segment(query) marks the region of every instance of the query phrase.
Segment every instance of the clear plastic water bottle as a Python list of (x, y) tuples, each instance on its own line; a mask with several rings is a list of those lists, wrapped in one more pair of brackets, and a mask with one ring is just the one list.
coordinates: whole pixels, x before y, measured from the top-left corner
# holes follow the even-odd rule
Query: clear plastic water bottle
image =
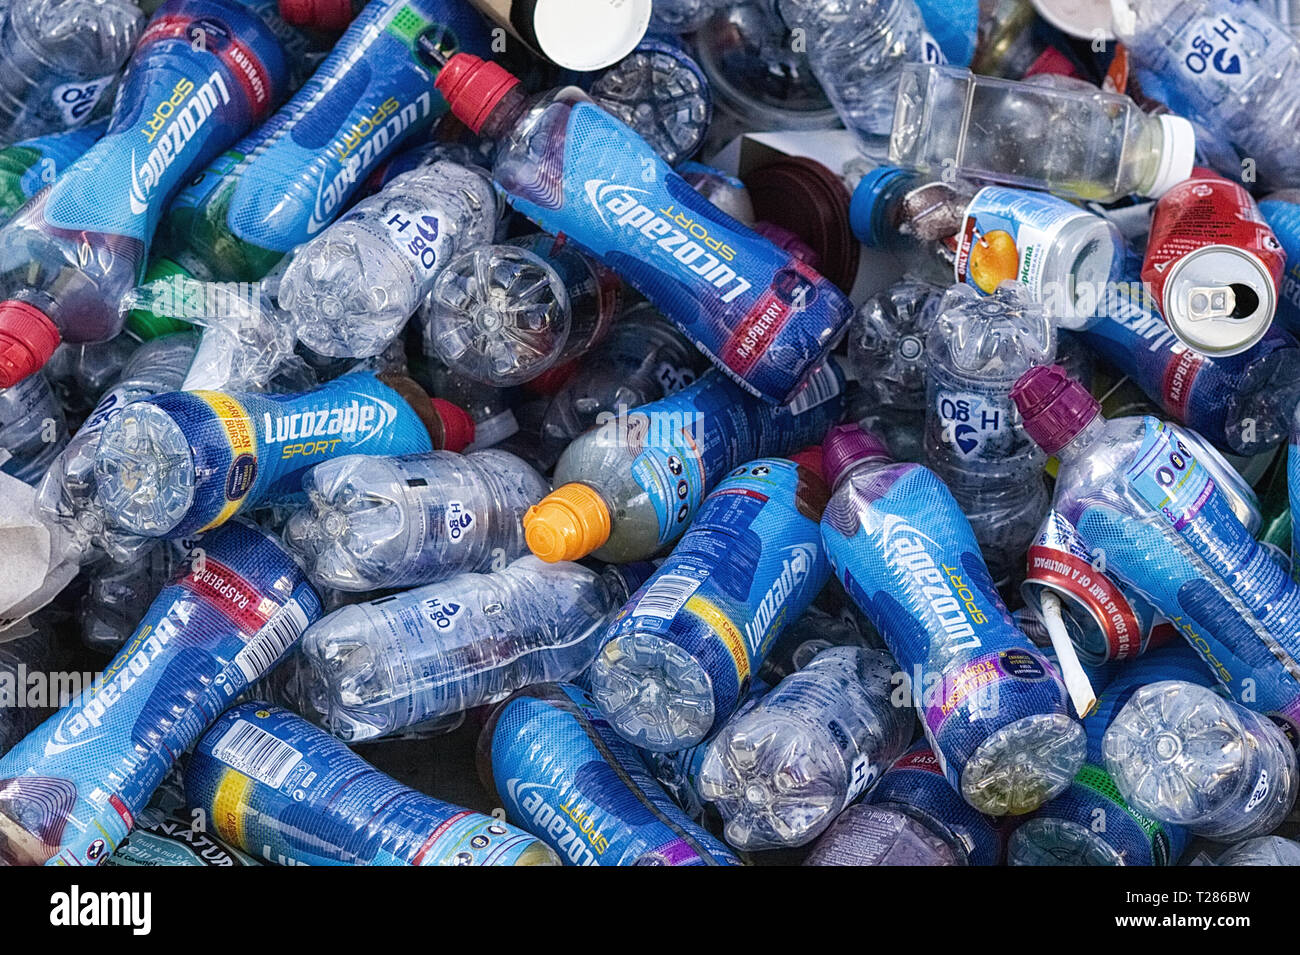
[(742, 718), (731, 721), (710, 745), (699, 775), (699, 794), (717, 808), (725, 821), (724, 835), (731, 845), (745, 850), (802, 845), (820, 835), (842, 809), (867, 790), (911, 742), (915, 715), (910, 707), (892, 705), (897, 666), (887, 652), (836, 646), (821, 652), (803, 669), (785, 679)]
[(1169, 114), (1148, 116), (1127, 96), (1106, 92), (1084, 83), (1067, 86), (1033, 80), (1021, 82), (977, 75), (965, 69), (909, 63), (902, 70), (889, 150), (890, 163), (931, 176), (957, 176), (1049, 191), (1062, 196), (1110, 203), (1131, 194), (1157, 197), (1191, 174), (1195, 151), (1195, 134), (1188, 120)]
[(1246, 840), (1224, 851), (1214, 863), (1219, 866), (1300, 866), (1300, 844), (1294, 840), (1275, 835), (1264, 836)]
[(643, 41), (632, 53), (600, 74), (591, 84), (588, 91), (594, 101), (640, 134), (670, 166), (676, 166), (697, 152), (706, 137), (712, 116), (712, 99), (708, 82), (698, 64), (679, 45), (651, 39)]
[(470, 378), (499, 388), (517, 385), (535, 378), (559, 362), (570, 335), (571, 313), (568, 294), (562, 279), (552, 266), (535, 253), (510, 245), (486, 245), (466, 251), (449, 262), (438, 278), (422, 314), (426, 342), (449, 368)]
[(542, 422), (542, 441), (558, 455), (579, 435), (603, 422), (605, 416), (618, 415), (670, 395), (693, 383), (709, 364), (690, 342), (650, 304), (642, 302), (627, 309), (614, 325), (607, 340), (583, 360), (580, 368), (551, 399)]
[(944, 481), (970, 521), (994, 580), (1005, 579), (1020, 562), (1051, 504), (1042, 472), (1046, 457), (1026, 433), (1009, 393), (1019, 376), (1031, 367), (1050, 363), (1056, 354), (1056, 329), (1040, 305), (1032, 303), (1019, 283), (1007, 282), (986, 298), (967, 286), (955, 286), (941, 299), (939, 314), (927, 340), (926, 464)]
[(1112, 0), (1112, 28), (1140, 68), (1157, 76), (1162, 98), (1177, 112), (1196, 118), (1213, 133), (1233, 144), (1242, 155), (1253, 160), (1260, 187), (1271, 189), (1300, 185), (1300, 160), (1293, 146), (1300, 124), (1300, 46), (1285, 28), (1255, 4), (1228, 0)]
[(59, 346), (44, 370), (61, 404), (70, 418), (80, 419), (89, 414), (103, 394), (117, 380), (130, 357), (140, 347), (140, 342), (130, 335), (123, 333), (105, 342), (85, 344), (64, 344)]
[(902, 66), (909, 62), (942, 62), (943, 55), (936, 41), (928, 33), (921, 13), (914, 0), (778, 0), (777, 8), (789, 28), (806, 30), (806, 47), (813, 70), (846, 127), (857, 133), (866, 143), (883, 151), (884, 139), (890, 132)]
[(62, 527), (88, 556), (92, 547), (98, 547), (119, 561), (126, 561), (145, 546), (146, 539), (125, 532), (109, 520), (98, 497), (95, 460), (100, 438), (105, 428), (131, 402), (179, 388), (194, 357), (198, 336), (193, 333), (181, 333), (155, 339), (139, 347), (127, 361), (115, 386), (104, 395), (51, 467), (38, 488), (37, 503), (46, 519)]
[(498, 205), (491, 180), (482, 170), (443, 161), (398, 176), (375, 195), (360, 202), (334, 224), (297, 249), (279, 284), (279, 305), (291, 315), (300, 340), (319, 354), (363, 358), (378, 354), (394, 339), (433, 287), (435, 280), (459, 251), (493, 240)]
[(284, 540), (302, 556), (310, 577), (318, 586), (352, 592), (423, 585), (461, 573), (499, 569), (527, 552), (521, 520), (525, 512), (549, 492), (549, 484), (531, 466), (508, 452), (491, 449), (464, 455), (443, 451), (400, 457), (349, 456), (315, 466), (303, 479), (309, 502), (288, 520)]
[(621, 576), (611, 573), (600, 574), (573, 563), (547, 564), (528, 554), (495, 574), (465, 574), (369, 603), (346, 606), (326, 616), (305, 635), (300, 652), (311, 668), (307, 692), (322, 724), (340, 739), (356, 743), (437, 717), (500, 700), (521, 687), (540, 682), (570, 679), (585, 670), (598, 648), (598, 635), (607, 616), (627, 598)]
[(558, 461), (552, 479), (556, 489), (525, 516), (525, 531), (531, 551), (547, 560), (576, 560), (589, 554), (614, 563), (648, 559), (683, 533), (708, 492), (735, 468), (758, 457), (787, 454), (816, 443), (843, 413), (845, 381), (833, 358), (826, 361), (789, 405), (775, 406), (748, 395), (715, 368), (685, 389), (611, 418), (573, 441)]
[(858, 379), (881, 407), (917, 410), (925, 409), (928, 355), (926, 344), (930, 331), (939, 315), (944, 288), (924, 281), (904, 279), (867, 300), (856, 313), (849, 331), (847, 358)]
[(0, 144), (7, 144), (83, 125), (116, 86), (117, 76), (135, 47), (145, 21), (144, 13), (128, 0), (11, 0), (0, 30)]
[(1106, 731), (1102, 748), (1107, 767), (1124, 797), (1138, 810), (1162, 821), (1182, 825), (1194, 833), (1216, 841), (1234, 842), (1271, 832), (1289, 812), (1296, 799), (1298, 781), (1296, 755), (1286, 736), (1272, 721), (1226, 699), (1205, 687), (1174, 680), (1149, 684), (1133, 694)]
[(895, 464), (878, 438), (848, 424), (832, 429), (823, 444), (826, 470), (834, 491), (822, 518), (822, 533), (836, 576), (861, 610), (869, 616), (908, 678), (922, 724), (949, 782), (974, 808), (994, 816), (1029, 812), (1066, 789), (1084, 760), (1086, 743), (1083, 728), (1069, 713), (1066, 688), (1057, 671), (1017, 628), (994, 586), (968, 522), (942, 481), (930, 470), (914, 464)]
[(0, 388), (0, 472), (11, 475), (29, 484), (37, 484), (69, 440), (65, 417), (48, 379), (44, 374), (38, 373), (26, 378), (9, 388)]

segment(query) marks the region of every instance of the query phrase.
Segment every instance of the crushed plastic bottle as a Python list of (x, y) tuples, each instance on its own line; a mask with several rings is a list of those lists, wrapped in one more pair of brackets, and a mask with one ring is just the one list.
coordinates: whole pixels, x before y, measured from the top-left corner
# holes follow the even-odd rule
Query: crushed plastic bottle
[(461, 455), (446, 450), (401, 457), (348, 456), (317, 465), (302, 478), (309, 502), (291, 517), (285, 529), (285, 542), (302, 557), (312, 580), (317, 586), (353, 592), (423, 585), (458, 574), (498, 569), (526, 553), (522, 516), (549, 492), (549, 482), (523, 461), (508, 452), (490, 449)]

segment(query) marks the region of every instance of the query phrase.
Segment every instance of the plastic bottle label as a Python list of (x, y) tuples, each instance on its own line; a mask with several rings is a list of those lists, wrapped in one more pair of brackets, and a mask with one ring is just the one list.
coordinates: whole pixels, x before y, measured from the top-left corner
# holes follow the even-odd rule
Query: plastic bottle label
[(739, 861), (725, 845), (687, 818), (647, 771), (638, 751), (611, 729), (587, 693), (568, 684), (549, 684), (519, 693), (500, 707), (482, 738), (489, 741), (493, 781), (510, 819), (533, 832), (550, 845), (567, 865), (739, 865)]
[(938, 390), (935, 399), (935, 411), (941, 424), (944, 437), (961, 460), (971, 462), (988, 460), (1000, 461), (1005, 459), (1002, 436), (1014, 430), (1016, 418), (1015, 406), (1011, 399), (963, 391)]
[(371, 372), (347, 374), (313, 391), (296, 395), (228, 394), (217, 392), (173, 392), (146, 399), (167, 413), (178, 424), (188, 440), (195, 466), (195, 489), (190, 509), (168, 536), (181, 536), (218, 526), (251, 504), (272, 499), (291, 499), (301, 495), (301, 476), (316, 463), (350, 454), (408, 455), (433, 449), (425, 426), (403, 397), (377, 380)]
[(653, 577), (636, 592), (608, 626), (605, 639), (632, 632), (656, 634), (680, 647), (701, 662), (713, 683), (716, 723), (730, 714), (748, 691), (749, 682), (779, 634), (805, 610), (825, 582), (829, 569), (822, 549), (818, 522), (827, 492), (820, 478), (805, 479), (796, 463), (780, 458), (761, 458), (738, 468), (709, 495), (683, 538)]
[(511, 865), (536, 842), (532, 837), (497, 820), (420, 794), (373, 768), (342, 743), (290, 712), (258, 703), (246, 703), (228, 711), (200, 741), (186, 774), (186, 791), (192, 805), (204, 808), (221, 837), (254, 855), (279, 864), (341, 865)]
[(773, 402), (789, 402), (800, 382), (822, 359), (852, 314), (852, 305), (834, 285), (788, 253), (726, 216), (676, 175), (635, 132), (590, 102), (554, 103), (547, 110), (558, 115), (568, 108), (566, 128), (555, 135), (564, 155), (546, 158), (562, 170), (562, 185), (522, 168), (513, 174), (512, 164), (538, 161), (501, 157), (496, 172), (516, 209), (553, 234), (564, 232), (600, 257), (674, 321), (718, 367), (749, 392)]
[(66, 83), (56, 86), (52, 92), (52, 99), (63, 119), (65, 126), (72, 127), (86, 119), (93, 110), (106, 90), (116, 77), (116, 74), (109, 74), (92, 80)]
[(236, 662), (268, 629), (286, 628), (274, 638), (276, 646), (288, 646), (301, 635), (299, 627), (320, 617), (320, 600), (289, 555), (261, 531), (236, 523), (204, 540), (205, 552), (181, 578), (163, 589), (133, 635), (99, 680), (0, 759), (0, 803), (28, 808), (22, 823), (47, 859), (73, 865), (93, 864), (114, 851), (175, 760), (261, 672), (250, 672)]
[(1194, 86), (1199, 101), (1214, 108), (1250, 87), (1257, 64), (1280, 62), (1285, 56), (1284, 46), (1290, 42), (1278, 27), (1270, 23), (1264, 15), (1232, 15), (1225, 13), (1194, 18), (1183, 27), (1173, 45), (1175, 68), (1185, 76), (1184, 83)]

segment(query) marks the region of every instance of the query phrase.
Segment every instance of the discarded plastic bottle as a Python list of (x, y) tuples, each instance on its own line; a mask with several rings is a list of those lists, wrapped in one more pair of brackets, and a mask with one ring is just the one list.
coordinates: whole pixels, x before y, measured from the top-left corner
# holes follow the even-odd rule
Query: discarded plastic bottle
[(1046, 457), (1026, 433), (1008, 393), (1020, 375), (1031, 367), (1050, 363), (1056, 355), (1056, 330), (1042, 307), (1030, 301), (1023, 287), (1009, 281), (984, 298), (967, 286), (954, 286), (940, 301), (937, 318), (927, 338), (927, 394), (925, 444), (927, 466), (944, 481), (969, 521), (985, 561), (996, 580), (1006, 579), (1021, 562), (1051, 503), (1042, 473)]
[(665, 320), (652, 305), (643, 302), (628, 309), (614, 324), (607, 339), (583, 359), (578, 370), (551, 399), (542, 422), (542, 438), (544, 445), (558, 455), (575, 439), (592, 428), (642, 405), (649, 404), (691, 385), (708, 366), (708, 362), (673, 325)]
[(1047, 452), (1060, 460), (1053, 507), (1076, 528), (1083, 544), (1114, 578), (1137, 590), (1180, 629), (1235, 698), (1251, 708), (1300, 726), (1300, 618), (1300, 590), (1246, 530), (1216, 475), (1180, 431), (1151, 416), (1104, 419), (1098, 401), (1056, 366), (1031, 368), (1011, 391), (1029, 435)]
[(1029, 812), (1066, 789), (1085, 759), (1084, 729), (1069, 715), (1065, 686), (1054, 668), (1017, 628), (997, 593), (967, 521), (949, 491), (932, 472), (916, 464), (895, 464), (879, 440), (852, 425), (833, 428), (823, 445), (827, 474), (835, 489), (822, 519), (823, 538), (838, 580), (879, 631), (911, 683), (912, 695), (926, 734), (950, 783), (972, 806), (993, 816)]
[(96, 453), (95, 472), (99, 500), (109, 520), (129, 533), (149, 537), (182, 537), (216, 527), (254, 504), (299, 498), (303, 473), (318, 462), (355, 453), (390, 455), (463, 448), (472, 436), (472, 424), (465, 412), (439, 399), (430, 399), (411, 379), (357, 371), (308, 392), (295, 395), (227, 394), (219, 392), (170, 392), (131, 403), (104, 427)]
[(262, 19), (232, 0), (169, 0), (153, 19), (132, 56), (107, 134), (0, 230), (0, 287), (7, 300), (0, 303), (0, 386), (8, 386), (45, 365), (60, 339), (73, 342), (103, 341), (117, 334), (126, 318), (118, 303), (143, 275), (146, 253), (162, 211), (178, 188), (241, 133), (266, 117), (285, 93), (287, 68), (283, 48)]
[(840, 811), (871, 787), (886, 767), (904, 752), (913, 737), (914, 717), (911, 708), (894, 705), (896, 664), (887, 652), (853, 647), (831, 647), (818, 654), (805, 668), (786, 678), (741, 719), (730, 721), (710, 745), (700, 771), (698, 786), (701, 797), (716, 806), (725, 821), (724, 834), (729, 844), (746, 850), (805, 844), (820, 835)]
[(822, 550), (818, 523), (827, 493), (825, 483), (813, 468), (782, 458), (760, 458), (739, 466), (709, 494), (671, 555), (611, 622), (589, 676), (593, 696), (612, 728), (644, 750), (674, 752), (701, 742), (715, 726), (727, 719), (747, 694), (750, 681), (787, 622), (798, 618), (824, 586), (829, 569)]
[(944, 288), (924, 281), (904, 279), (869, 299), (856, 313), (849, 332), (847, 358), (857, 377), (882, 407), (915, 410), (925, 409), (928, 359), (927, 339), (939, 315)]
[(55, 461), (49, 467), (38, 488), (37, 503), (47, 520), (59, 525), (88, 554), (91, 547), (98, 547), (119, 561), (127, 561), (146, 543), (139, 536), (121, 532), (107, 517), (98, 498), (95, 462), (100, 438), (106, 426), (132, 402), (179, 388), (193, 359), (199, 336), (191, 332), (157, 338), (139, 347), (128, 360), (117, 383), (102, 398)]
[(1104, 735), (1102, 748), (1106, 766), (1122, 794), (1135, 809), (1164, 822), (1185, 826), (1193, 833), (1216, 841), (1235, 842), (1270, 832), (1283, 820), (1295, 802), (1298, 782), (1295, 750), (1280, 728), (1267, 718), (1229, 701), (1205, 687), (1175, 680), (1150, 683), (1135, 692), (1117, 715)]
[(915, 744), (888, 768), (863, 800), (843, 811), (816, 843), (803, 864), (819, 866), (840, 865), (959, 865), (990, 866), (999, 864), (1003, 851), (1004, 835), (1001, 821), (976, 811), (947, 783), (941, 760), (923, 739)]
[(184, 555), (173, 541), (151, 541), (146, 550), (126, 561), (99, 565), (93, 569), (80, 608), (82, 643), (93, 650), (108, 655), (116, 654), (135, 631), (137, 625), (161, 590), (173, 579)]
[(400, 457), (350, 456), (322, 463), (303, 476), (308, 505), (289, 518), (284, 539), (303, 559), (311, 579), (320, 587), (356, 592), (423, 585), (461, 573), (498, 570), (527, 552), (521, 521), (525, 512), (548, 493), (550, 484), (527, 463), (504, 451), (489, 449), (462, 455), (447, 450)]
[(271, 118), (214, 161), (172, 203), (161, 231), (159, 250), (185, 264), (188, 257), (202, 261), (218, 281), (257, 281), (284, 255), (316, 235), (335, 219), (377, 166), (408, 141), (421, 134), (444, 112), (445, 104), (430, 84), (444, 58), (459, 49), (486, 53), (490, 42), (482, 18), (465, 4), (446, 0), (371, 0), (299, 92)]
[(1230, 848), (1221, 854), (1214, 864), (1220, 866), (1300, 866), (1300, 844), (1293, 840), (1278, 836), (1264, 836), (1246, 840)]
[(478, 746), (479, 773), (486, 787), (501, 798), (509, 819), (547, 841), (567, 865), (640, 865), (679, 866), (740, 864), (731, 851), (702, 828), (689, 820), (646, 770), (638, 751), (608, 727), (590, 697), (574, 685), (548, 683), (523, 689), (497, 706), (481, 733)]
[[(822, 362), (852, 314), (852, 304), (827, 280), (786, 252), (722, 214), (672, 171), (645, 141), (573, 86), (527, 101), (516, 79), (496, 64), (458, 54), (439, 75), (438, 84), (459, 119), (499, 146), (494, 174), (515, 208), (552, 234), (564, 233), (598, 256), (682, 328), (698, 347), (747, 391), (775, 403), (788, 402)], [(709, 234), (698, 242), (687, 232), (692, 230)]]
[(399, 176), (375, 195), (356, 204), (344, 216), (297, 250), (279, 283), (279, 304), (292, 318), (299, 340), (321, 355), (367, 358), (380, 353), (400, 332), (458, 251), (492, 241), (496, 218), (496, 196), (490, 180), (482, 170), (439, 161)]
[(127, 0), (11, 0), (0, 24), (0, 145), (80, 127), (96, 112), (96, 106), (116, 89), (118, 75), (135, 48), (146, 18), (137, 6)]
[(44, 374), (38, 373), (25, 378), (10, 388), (0, 388), (0, 472), (11, 475), (29, 484), (35, 484), (41, 480), (68, 442), (68, 432), (64, 413), (55, 396), (48, 378)]
[(608, 615), (626, 599), (622, 577), (612, 573), (601, 574), (572, 563), (547, 564), (528, 554), (496, 573), (460, 575), (390, 597), (346, 606), (326, 616), (308, 633), (300, 652), (311, 668), (306, 691), (323, 724), (338, 738), (355, 743), (432, 719), (498, 701), (519, 688), (540, 682), (572, 679), (586, 669), (599, 647), (599, 632)]
[(1300, 47), (1285, 29), (1254, 3), (1220, 0), (1112, 0), (1112, 29), (1139, 67), (1158, 76), (1163, 98), (1174, 111), (1197, 119), (1215, 135), (1234, 145), (1242, 155), (1251, 158), (1261, 188), (1282, 188), (1300, 184), (1300, 162), (1291, 146), (1300, 127), (1300, 105), (1293, 92), (1300, 87)]
[(252, 527), (235, 522), (204, 540), (202, 554), (156, 599), (127, 646), (98, 680), (0, 759), (0, 864), (96, 864), (115, 850), (175, 760), (244, 689), (276, 663), (320, 612), (320, 600), (292, 559), (273, 538)]
[(185, 789), (190, 805), (204, 809), (218, 836), (252, 856), (280, 865), (366, 865), (370, 866), (499, 865), (509, 866), (558, 865), (558, 860), (543, 842), (497, 819), (437, 800), (407, 787), (371, 766), (341, 743), (297, 715), (254, 700), (229, 709), (202, 738), (185, 772)]
[(775, 407), (750, 397), (719, 372), (710, 371), (689, 387), (606, 422), (573, 441), (557, 463), (552, 479), (556, 489), (524, 517), (526, 539), (532, 552), (546, 560), (575, 560), (590, 554), (612, 563), (648, 559), (683, 533), (708, 492), (731, 471), (754, 458), (787, 454), (816, 443), (843, 413), (843, 376), (833, 359), (822, 366), (790, 405)]
[(890, 163), (931, 176), (954, 176), (1048, 191), (1064, 197), (1110, 203), (1134, 193), (1156, 198), (1191, 174), (1196, 146), (1192, 124), (1173, 114), (1147, 115), (1129, 97), (1086, 86), (1069, 87), (980, 76), (961, 68), (909, 63), (902, 68), (889, 148)]

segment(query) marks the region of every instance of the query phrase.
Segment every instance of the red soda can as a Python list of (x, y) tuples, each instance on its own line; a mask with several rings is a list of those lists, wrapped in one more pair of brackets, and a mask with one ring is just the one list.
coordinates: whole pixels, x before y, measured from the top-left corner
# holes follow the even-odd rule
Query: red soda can
[(1228, 356), (1247, 350), (1262, 338), (1274, 317), (1285, 260), (1283, 249), (1246, 188), (1198, 166), (1189, 179), (1173, 187), (1156, 203), (1142, 273), (1171, 331), (1190, 348), (1210, 356)]

